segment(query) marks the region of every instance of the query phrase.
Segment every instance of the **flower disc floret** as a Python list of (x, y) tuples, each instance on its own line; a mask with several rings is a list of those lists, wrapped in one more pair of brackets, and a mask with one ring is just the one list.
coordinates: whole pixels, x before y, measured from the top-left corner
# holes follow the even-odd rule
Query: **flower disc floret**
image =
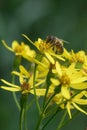
[(38, 40), (34, 42), (36, 43), (34, 43), (37, 48), (38, 48), (41, 53), (43, 53), (50, 49), (51, 49), (51, 48), (49, 43), (46, 43), (46, 41), (39, 38), (38, 39)]
[(61, 85), (66, 85), (64, 86), (68, 85), (69, 87), (70, 83), (70, 79), (68, 75), (67, 74), (63, 74), (60, 80)]

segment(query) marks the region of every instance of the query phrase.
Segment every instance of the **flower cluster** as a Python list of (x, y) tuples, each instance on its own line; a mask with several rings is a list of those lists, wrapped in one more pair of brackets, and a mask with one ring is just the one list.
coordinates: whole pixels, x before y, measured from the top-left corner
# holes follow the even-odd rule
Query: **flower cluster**
[[(56, 38), (52, 39), (50, 38), (47, 43), (47, 40), (43, 40), (39, 37), (37, 41), (33, 42), (25, 35), (23, 34), (24, 37), (33, 45), (35, 49), (31, 49), (31, 47), (23, 42), (22, 41), (20, 45), (17, 41), (12, 41), (12, 47), (10, 47), (6, 44), (4, 40), (2, 40), (3, 45), (10, 51), (15, 54), (16, 59), (19, 55), (20, 56), (19, 60), (23, 58), (29, 63), (29, 68), (27, 69), (22, 63), (18, 64), (18, 68), (14, 70), (11, 72), (13, 76), (18, 77), (19, 81), (18, 85), (14, 83), (11, 83), (3, 79), (0, 80), (6, 85), (0, 86), (1, 89), (8, 90), (8, 91), (15, 92), (19, 91), (23, 95), (27, 96), (31, 94), (35, 96), (36, 97), (36, 101), (39, 107), (40, 112), (43, 118), (43, 114), (45, 116), (49, 115), (47, 112), (49, 108), (53, 107), (53, 105), (55, 106), (54, 110), (58, 110), (61, 111), (66, 109), (71, 120), (72, 116), (72, 110), (75, 109), (87, 115), (87, 111), (85, 111), (85, 108), (87, 104), (87, 56), (83, 50), (82, 50), (78, 52), (74, 52), (72, 49), (70, 52), (63, 46), (63, 41), (59, 39), (53, 40)], [(39, 103), (40, 98), (42, 98), (43, 103)], [(58, 53), (59, 48), (61, 50), (62, 48), (62, 53)], [(49, 112), (49, 114), (51, 110), (50, 108)], [(38, 129), (38, 124), (37, 127)]]

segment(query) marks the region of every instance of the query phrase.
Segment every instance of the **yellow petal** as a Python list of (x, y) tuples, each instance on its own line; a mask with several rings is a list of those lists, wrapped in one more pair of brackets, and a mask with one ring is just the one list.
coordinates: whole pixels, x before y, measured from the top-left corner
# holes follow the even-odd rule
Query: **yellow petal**
[(12, 49), (15, 50), (17, 46), (18, 48), (20, 46), (18, 42), (15, 40), (12, 42)]
[(59, 80), (52, 78), (50, 79), (53, 84), (57, 86), (58, 85), (60, 84)]
[(30, 43), (34, 45), (34, 44), (30, 39), (29, 37), (28, 37), (24, 34), (21, 35), (26, 38)]
[(56, 63), (55, 62), (53, 58), (49, 53), (45, 52), (46, 57), (47, 57), (52, 64)]
[(62, 75), (62, 71), (59, 63), (57, 61), (56, 63), (56, 69), (59, 76), (60, 78)]
[(2, 40), (3, 45), (9, 50), (13, 52), (14, 52), (14, 50), (8, 46), (4, 40)]
[(11, 87), (1, 86), (1, 88), (5, 90), (14, 92), (18, 91), (22, 91), (21, 90), (20, 86), (19, 88)]
[(77, 83), (81, 83), (85, 81), (87, 81), (87, 77), (82, 77), (74, 79), (71, 83), (73, 84)]
[(8, 82), (3, 79), (0, 80), (7, 85), (13, 87), (18, 88), (20, 87), (16, 85)]
[[(46, 89), (36, 89), (36, 95), (39, 96), (44, 96), (46, 91)], [(31, 91), (25, 91), (22, 93), (28, 93), (29, 92), (33, 94), (34, 94), (34, 90), (29, 90)]]
[(87, 112), (82, 109), (77, 105), (73, 102), (72, 101), (73, 106), (78, 110), (87, 115)]
[(83, 95), (87, 98), (87, 91), (83, 91)]
[(66, 86), (62, 86), (61, 88), (61, 92), (63, 96), (67, 99), (70, 99), (70, 93), (67, 87)]
[(54, 53), (49, 52), (50, 54), (50, 55), (54, 56), (54, 57), (59, 59), (60, 60), (65, 61), (65, 59), (59, 55)]
[(75, 98), (72, 99), (79, 99), (83, 97), (85, 93), (85, 91), (81, 91), (80, 93), (73, 97)]
[(23, 84), (25, 81), (26, 76), (24, 79), (24, 77), (20, 72), (19, 80), (20, 84)]
[(70, 103), (71, 102), (68, 102), (66, 106), (70, 119), (72, 118), (70, 108), (71, 110)]
[(36, 59), (26, 55), (27, 54), (23, 53), (22, 56), (26, 59), (32, 63), (33, 62), (44, 67), (46, 66), (46, 65), (40, 62)]
[(78, 104), (85, 105), (87, 105), (87, 100), (85, 99), (80, 99), (74, 98), (73, 101), (74, 102)]
[(11, 73), (15, 75), (20, 76), (20, 73), (16, 71), (12, 71)]
[(71, 58), (71, 54), (64, 48), (63, 56), (68, 59), (70, 60)]
[(87, 89), (87, 82), (83, 82), (83, 83), (72, 84), (71, 86), (72, 88), (80, 90)]
[(42, 79), (44, 80), (40, 80), (37, 84), (36, 82), (35, 87), (37, 87), (42, 84), (45, 83), (45, 79)]
[(66, 71), (67, 75), (70, 75), (71, 76), (74, 71), (75, 74), (75, 63), (72, 63)]
[(28, 71), (21, 65), (19, 67), (21, 73), (27, 76), (28, 77), (30, 77), (30, 75)]

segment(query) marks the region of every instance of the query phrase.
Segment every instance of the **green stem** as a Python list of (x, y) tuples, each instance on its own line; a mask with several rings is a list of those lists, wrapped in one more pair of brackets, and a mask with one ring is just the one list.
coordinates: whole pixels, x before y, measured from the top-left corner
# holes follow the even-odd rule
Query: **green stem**
[(65, 121), (62, 126), (63, 127), (67, 124), (74, 118), (76, 117), (79, 112), (78, 110), (77, 112), (72, 115), (72, 119), (70, 119), (70, 118)]
[(43, 102), (43, 108), (45, 106), (47, 95), (49, 89), (48, 88), (47, 86), (46, 90)]
[(35, 64), (34, 72), (33, 83), (33, 87), (35, 96), (36, 104), (40, 115), (41, 112), (40, 107), (38, 100), (38, 98), (36, 94), (35, 82), (36, 72), (37, 65)]
[(61, 129), (63, 125), (63, 123), (65, 119), (67, 112), (66, 110), (62, 117), (58, 126), (56, 130), (61, 130)]
[[(16, 70), (19, 66), (21, 62), (21, 56), (15, 56), (13, 66), (13, 70)], [(13, 92), (13, 97), (16, 105), (19, 110), (21, 110), (20, 104), (19, 103), (15, 92)], [(12, 75), (12, 84), (15, 84), (15, 75)]]
[(44, 130), (47, 125), (52, 121), (50, 120), (53, 120), (56, 115), (59, 111), (59, 106), (54, 113), (44, 125), (41, 130)]
[(26, 111), (27, 99), (28, 95), (21, 95), (20, 103), (21, 109), (20, 113), (19, 126), (19, 130), (22, 130), (23, 128), (23, 120), (24, 122), (25, 120), (24, 125), (25, 130), (27, 130), (27, 126), (26, 117)]
[[(41, 130), (45, 130), (44, 129), (50, 122), (56, 115), (57, 113), (61, 111), (60, 106), (62, 103), (60, 103), (57, 107), (57, 108), (54, 113), (51, 117), (45, 124)], [(47, 102), (45, 108), (46, 110), (47, 108), (47, 107), (52, 99), (55, 95), (57, 93), (54, 93)]]
[(37, 125), (35, 130), (39, 130), (40, 125), (43, 119), (44, 112), (44, 108), (43, 110), (38, 121)]
[(15, 92), (13, 92), (13, 97), (16, 105), (19, 111), (21, 110), (17, 97)]
[(39, 130), (40, 125), (43, 119), (45, 110), (46, 110), (50, 102), (54, 96), (56, 94), (53, 94), (49, 99), (45, 105), (44, 106), (41, 114), (36, 127), (36, 130)]
[(28, 130), (27, 125), (27, 114), (26, 113), (27, 111), (25, 107), (24, 116), (24, 130)]
[(31, 105), (34, 103), (35, 99), (35, 98), (31, 100), (29, 104), (27, 104), (26, 108), (26, 112), (29, 108), (30, 110)]
[[(15, 92), (13, 92), (13, 98), (18, 109), (20, 110), (21, 108), (19, 103)], [(15, 75), (13, 75), (12, 78), (12, 83), (15, 84)]]
[(45, 105), (46, 101), (49, 88), (51, 83), (50, 79), (52, 75), (51, 76), (51, 71), (49, 69), (49, 73), (48, 71), (46, 82), (47, 86), (46, 85), (46, 90), (43, 103), (43, 108)]
[(46, 110), (49, 104), (55, 95), (55, 93), (52, 95), (51, 96), (47, 101), (44, 106), (44, 112)]
[(24, 109), (25, 108), (21, 109), (20, 114), (19, 126), (19, 130), (22, 130), (23, 125), (24, 113)]

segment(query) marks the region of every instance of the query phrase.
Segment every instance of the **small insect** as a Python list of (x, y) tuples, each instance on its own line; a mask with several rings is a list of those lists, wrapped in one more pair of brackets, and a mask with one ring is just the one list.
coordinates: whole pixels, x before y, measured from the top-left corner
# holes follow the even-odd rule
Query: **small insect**
[(46, 43), (50, 43), (51, 44), (51, 48), (52, 46), (54, 51), (55, 49), (56, 48), (55, 54), (56, 53), (58, 53), (62, 54), (64, 50), (63, 44), (63, 40), (58, 38), (55, 36), (47, 36), (46, 41)]

